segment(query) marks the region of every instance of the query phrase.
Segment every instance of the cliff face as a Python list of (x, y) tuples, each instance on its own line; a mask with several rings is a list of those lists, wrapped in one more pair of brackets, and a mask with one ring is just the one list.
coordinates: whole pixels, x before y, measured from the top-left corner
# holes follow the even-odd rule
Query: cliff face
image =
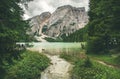
[(78, 30), (86, 25), (88, 21), (88, 17), (84, 7), (80, 7), (80, 8), (73, 7), (69, 5), (65, 5), (65, 6), (58, 7), (55, 12), (54, 11), (51, 15), (49, 12), (45, 12), (40, 15), (37, 16), (30, 19), (31, 31), (30, 30), (31, 35), (33, 33), (39, 34), (37, 35), (43, 34), (53, 37), (58, 37), (64, 34), (68, 35), (69, 34), (75, 32), (77, 30)]
[(42, 29), (44, 25), (46, 25), (51, 15), (51, 13), (49, 12), (45, 12), (40, 15), (38, 15), (30, 19), (29, 20), (30, 27), (27, 32), (28, 34), (33, 35), (40, 35), (42, 33)]

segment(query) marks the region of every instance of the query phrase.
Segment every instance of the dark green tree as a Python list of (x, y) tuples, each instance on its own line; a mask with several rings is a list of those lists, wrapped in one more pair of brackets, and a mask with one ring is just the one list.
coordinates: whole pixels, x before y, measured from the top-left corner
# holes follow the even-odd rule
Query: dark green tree
[(78, 30), (71, 34), (70, 33), (67, 37), (65, 34), (61, 36), (63, 39), (63, 41), (68, 42), (82, 42), (86, 41), (87, 37), (87, 31), (85, 26), (84, 28), (82, 28)]
[[(120, 25), (119, 27), (120, 23), (120, 4), (119, 6), (120, 0), (108, 0), (110, 1), (102, 0), (90, 0), (90, 4), (89, 17), (90, 17), (89, 22), (87, 26), (89, 39), (88, 38), (88, 43), (87, 48), (88, 46), (88, 52), (92, 52), (96, 53), (101, 52), (106, 52), (110, 50), (110, 49), (117, 48), (120, 46)], [(100, 50), (95, 50), (98, 49)]]
[(26, 35), (25, 31), (28, 26), (28, 23), (24, 21), (23, 21), (22, 17), (23, 13), (24, 13), (22, 9), (19, 5), (20, 3), (22, 4), (30, 0), (1, 0), (0, 3), (0, 79), (3, 79), (1, 78), (3, 73), (5, 72), (4, 69), (4, 62), (6, 61), (10, 63), (11, 63), (12, 60), (10, 59), (14, 58), (18, 58), (18, 51), (15, 49), (16, 45), (15, 47), (16, 42), (23, 40), (26, 40), (28, 36)]

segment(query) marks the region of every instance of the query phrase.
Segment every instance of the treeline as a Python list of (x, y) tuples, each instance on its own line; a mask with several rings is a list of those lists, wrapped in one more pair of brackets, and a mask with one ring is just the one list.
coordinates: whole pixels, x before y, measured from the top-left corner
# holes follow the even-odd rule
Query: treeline
[(61, 36), (64, 42), (81, 42), (86, 41), (87, 37), (87, 32), (86, 28), (81, 28), (81, 29), (74, 32), (75, 33), (70, 34), (67, 36), (64, 34)]

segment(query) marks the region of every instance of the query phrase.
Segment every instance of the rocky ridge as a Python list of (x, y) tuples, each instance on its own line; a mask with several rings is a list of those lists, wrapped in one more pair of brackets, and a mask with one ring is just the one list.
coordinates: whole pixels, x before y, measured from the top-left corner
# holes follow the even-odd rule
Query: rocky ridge
[(40, 15), (34, 17), (29, 20), (30, 21), (30, 25), (31, 27), (29, 29), (28, 33), (34, 35), (40, 36), (42, 35), (46, 35), (52, 37), (59, 37), (63, 35), (64, 33), (67, 37), (67, 35), (72, 33), (79, 29), (84, 27), (88, 22), (88, 19), (87, 12), (86, 12), (84, 7), (78, 7), (80, 8), (73, 7), (69, 5), (65, 5), (65, 6), (58, 7), (52, 14), (49, 12), (45, 12)]

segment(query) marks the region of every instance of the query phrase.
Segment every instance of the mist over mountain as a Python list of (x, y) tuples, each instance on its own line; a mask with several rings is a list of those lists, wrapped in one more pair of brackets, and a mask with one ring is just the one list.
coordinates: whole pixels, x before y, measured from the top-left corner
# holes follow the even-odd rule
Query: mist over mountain
[(27, 19), (40, 14), (44, 12), (49, 11), (51, 13), (53, 13), (56, 9), (57, 7), (65, 5), (71, 5), (77, 7), (85, 7), (85, 8), (87, 12), (89, 8), (88, 4), (89, 6), (89, 0), (34, 0), (32, 1), (27, 3), (27, 8), (25, 9), (25, 6), (21, 6), (24, 8), (24, 11), (25, 13), (23, 17), (26, 21)]

